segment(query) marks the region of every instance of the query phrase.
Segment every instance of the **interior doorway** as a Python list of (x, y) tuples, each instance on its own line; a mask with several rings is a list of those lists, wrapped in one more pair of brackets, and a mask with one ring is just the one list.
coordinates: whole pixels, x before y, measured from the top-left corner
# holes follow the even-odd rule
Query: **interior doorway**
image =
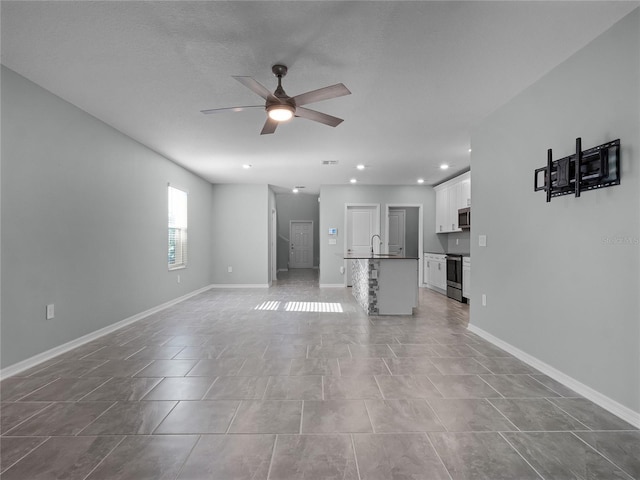
[(400, 255), (404, 255), (406, 250), (406, 210), (403, 208), (390, 208), (389, 211), (388, 218), (389, 228), (387, 237), (388, 239), (388, 253)]
[(290, 249), (289, 268), (295, 269), (304, 268), (313, 268), (313, 221), (290, 221)]
[[(380, 233), (380, 204), (346, 204), (345, 225), (345, 246), (344, 251), (350, 254), (358, 254), (369, 255), (372, 247), (372, 236)], [(344, 266), (345, 270), (344, 274), (346, 286), (352, 286), (352, 260), (346, 260)], [(373, 246), (375, 253), (380, 253), (380, 242), (374, 242)]]
[[(387, 253), (397, 253), (398, 248), (402, 248), (402, 254), (406, 256), (418, 258), (418, 284), (422, 285), (423, 270), (422, 266), (423, 258), (423, 204), (387, 204), (385, 215), (385, 244)], [(400, 244), (404, 241), (404, 245)]]

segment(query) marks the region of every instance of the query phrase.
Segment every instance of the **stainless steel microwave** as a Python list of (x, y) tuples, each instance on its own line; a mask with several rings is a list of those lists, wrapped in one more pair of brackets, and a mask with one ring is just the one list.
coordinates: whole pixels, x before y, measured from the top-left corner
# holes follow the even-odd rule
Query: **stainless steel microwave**
[(470, 208), (463, 208), (458, 210), (458, 227), (462, 229), (470, 229), (471, 223), (471, 215)]

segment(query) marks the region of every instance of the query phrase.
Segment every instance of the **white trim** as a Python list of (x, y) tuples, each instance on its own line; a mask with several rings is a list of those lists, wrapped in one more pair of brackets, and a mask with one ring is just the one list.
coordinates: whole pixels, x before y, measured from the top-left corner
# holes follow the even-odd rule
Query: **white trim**
[(0, 370), (0, 379), (12, 376), (53, 358), (99, 338), (123, 327), (136, 322), (151, 315), (181, 302), (206, 291), (213, 287), (209, 285), (162, 304), (129, 317), (110, 325), (63, 344), (36, 355)]
[(276, 271), (280, 272), (287, 272), (288, 270), (288, 268), (281, 268)]
[(322, 288), (348, 288), (342, 283), (338, 284), (319, 284), (319, 287)]
[(269, 288), (268, 282), (263, 284), (214, 284), (210, 285), (210, 288), (215, 289), (234, 289), (239, 288), (237, 289), (244, 288)]
[(571, 389), (596, 404), (634, 426), (640, 429), (640, 413), (629, 408), (612, 399), (542, 361), (483, 330), (475, 325), (469, 324), (467, 328), (470, 331), (513, 355), (517, 358)]

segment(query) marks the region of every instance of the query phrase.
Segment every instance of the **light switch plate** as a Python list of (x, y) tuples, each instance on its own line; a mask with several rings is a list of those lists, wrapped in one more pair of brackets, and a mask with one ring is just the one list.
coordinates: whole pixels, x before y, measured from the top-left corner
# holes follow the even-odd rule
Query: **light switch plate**
[(333, 239), (329, 239), (329, 245), (336, 245), (337, 243), (337, 239), (331, 238)]
[(485, 235), (479, 235), (478, 239), (478, 243), (480, 247), (486, 247), (487, 241), (487, 236)]
[(46, 319), (49, 320), (53, 319), (55, 317), (54, 304), (48, 304), (46, 307)]

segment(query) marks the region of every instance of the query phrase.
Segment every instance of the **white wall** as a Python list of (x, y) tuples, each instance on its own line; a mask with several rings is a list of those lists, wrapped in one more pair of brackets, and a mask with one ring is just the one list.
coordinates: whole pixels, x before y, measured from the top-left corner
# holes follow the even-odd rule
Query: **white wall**
[[(2, 368), (11, 365), (205, 286), (209, 284), (211, 217), (211, 185), (91, 116), (6, 68), (2, 67), (2, 310)], [(169, 272), (167, 268), (167, 182), (186, 188), (189, 192), (189, 265), (185, 270)], [(55, 303), (55, 320), (45, 320), (45, 305)]]
[[(212, 250), (210, 267), (212, 283), (216, 285), (238, 285), (269, 286), (269, 226), (270, 220), (269, 187), (265, 185), (215, 184), (212, 188), (211, 214), (212, 222), (211, 246)], [(228, 266), (232, 267), (232, 273), (228, 272)]]
[[(423, 204), (423, 213), (424, 251), (441, 251), (441, 245), (435, 233), (435, 194), (433, 188), (425, 186), (385, 186), (330, 185), (320, 187), (320, 284), (330, 285), (341, 284), (345, 281), (340, 271), (340, 267), (344, 265), (343, 259), (344, 243), (344, 216), (346, 203), (379, 203), (381, 214), (380, 224), (382, 230), (384, 226), (385, 204)], [(336, 245), (329, 245), (326, 233), (330, 227), (336, 227), (338, 232)]]
[[(639, 195), (640, 187), (640, 13), (638, 9), (483, 121), (472, 133), (473, 218), (471, 236), (471, 253), (473, 257), (471, 323), (634, 412), (640, 412), (640, 241)], [(553, 199), (546, 204), (544, 192), (533, 192), (533, 169), (546, 165), (546, 150), (552, 147), (554, 159), (574, 153), (576, 137), (582, 137), (584, 150), (620, 137), (622, 146), (621, 185), (583, 193), (581, 197), (567, 196)], [(487, 234), (487, 248), (478, 247), (478, 234)], [(487, 307), (481, 307), (481, 293), (487, 294)], [(617, 238), (629, 239), (629, 243), (615, 244)]]

